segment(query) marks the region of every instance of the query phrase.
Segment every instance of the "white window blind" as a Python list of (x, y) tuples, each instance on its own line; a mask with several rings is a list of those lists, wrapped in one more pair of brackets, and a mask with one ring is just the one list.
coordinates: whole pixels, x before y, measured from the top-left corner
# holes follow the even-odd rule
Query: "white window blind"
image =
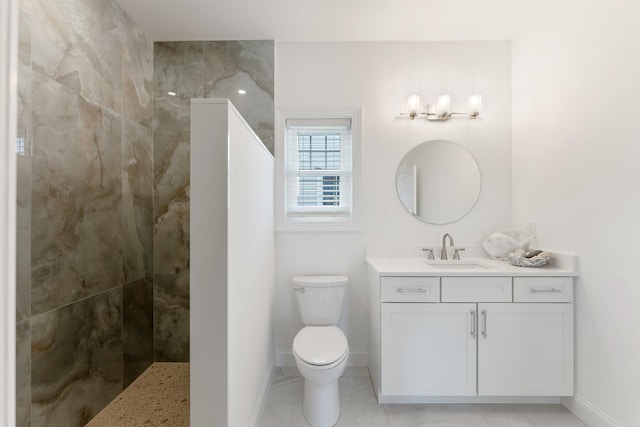
[(352, 216), (352, 190), (353, 184), (352, 169), (352, 138), (350, 118), (306, 118), (302, 119), (287, 119), (285, 133), (285, 172), (286, 216), (331, 217)]

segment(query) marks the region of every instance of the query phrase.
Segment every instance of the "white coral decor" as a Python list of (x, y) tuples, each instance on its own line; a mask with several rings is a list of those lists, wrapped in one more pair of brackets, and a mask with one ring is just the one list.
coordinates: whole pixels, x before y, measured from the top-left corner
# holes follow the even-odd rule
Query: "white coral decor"
[(485, 250), (493, 259), (502, 260), (511, 252), (513, 252), (518, 249), (527, 250), (533, 240), (533, 236), (525, 231), (514, 229), (503, 229), (492, 234), (486, 238), (482, 245)]

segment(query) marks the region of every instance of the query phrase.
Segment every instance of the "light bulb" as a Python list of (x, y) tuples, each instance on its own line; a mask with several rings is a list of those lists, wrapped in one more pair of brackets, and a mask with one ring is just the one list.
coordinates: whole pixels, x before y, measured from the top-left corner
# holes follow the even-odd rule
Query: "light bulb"
[(407, 102), (407, 113), (409, 114), (410, 118), (410, 119), (414, 119), (420, 112), (421, 105), (420, 104), (420, 96), (416, 94), (413, 94), (408, 97)]
[(447, 118), (451, 113), (451, 99), (450, 95), (440, 95), (437, 99), (435, 110), (436, 114), (439, 118)]
[(482, 95), (478, 94), (474, 94), (468, 98), (468, 112), (469, 118), (474, 119), (479, 115), (482, 109)]

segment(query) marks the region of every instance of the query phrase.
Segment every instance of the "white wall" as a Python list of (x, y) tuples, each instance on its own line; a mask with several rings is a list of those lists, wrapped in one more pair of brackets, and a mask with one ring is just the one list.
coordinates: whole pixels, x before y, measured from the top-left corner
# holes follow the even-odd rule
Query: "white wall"
[(538, 242), (542, 248), (575, 252), (580, 256), (581, 270), (576, 289), (576, 397), (564, 402), (593, 427), (618, 425), (631, 427), (640, 425), (640, 284), (636, 260), (640, 235), (640, 128), (637, 121), (640, 116), (640, 4), (636, 2), (580, 2), (578, 9), (570, 4), (558, 5), (538, 27), (530, 29), (512, 42), (513, 70), (513, 183), (514, 223), (523, 224), (529, 220), (537, 220)]
[[(280, 363), (294, 363), (289, 354), (294, 334), (302, 327), (291, 291), (291, 277), (300, 274), (343, 274), (350, 277), (347, 303), (340, 325), (347, 335), (351, 351), (351, 364), (366, 364), (367, 330), (367, 295), (364, 250), (367, 245), (438, 245), (444, 232), (450, 232), (459, 245), (480, 244), (484, 237), (497, 229), (511, 224), (511, 109), (510, 44), (506, 42), (343, 42), (333, 43), (277, 42), (276, 47), (275, 100), (276, 108), (313, 107), (363, 107), (363, 141), (364, 223), (362, 232), (279, 232), (276, 236), (276, 303), (275, 334)], [(436, 226), (423, 223), (409, 215), (400, 204), (395, 187), (395, 172), (404, 154), (419, 143), (433, 139), (446, 139), (459, 143), (468, 149), (479, 163), (483, 184), (479, 201), (471, 213), (454, 224)], [(424, 104), (444, 93), (450, 93), (454, 102), (466, 110), (466, 98), (473, 93), (483, 93), (486, 103), (485, 113), (478, 120), (456, 119), (444, 123), (396, 118), (404, 109), (407, 95), (420, 92)]]

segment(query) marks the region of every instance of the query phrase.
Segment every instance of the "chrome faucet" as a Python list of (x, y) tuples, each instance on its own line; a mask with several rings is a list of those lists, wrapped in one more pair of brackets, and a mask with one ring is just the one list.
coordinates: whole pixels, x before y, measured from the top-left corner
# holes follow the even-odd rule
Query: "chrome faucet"
[(448, 236), (450, 241), (450, 246), (453, 247), (454, 245), (453, 239), (451, 235), (449, 233), (445, 233), (442, 240), (441, 258), (439, 259), (444, 260), (448, 260), (448, 258), (446, 248), (446, 240)]

